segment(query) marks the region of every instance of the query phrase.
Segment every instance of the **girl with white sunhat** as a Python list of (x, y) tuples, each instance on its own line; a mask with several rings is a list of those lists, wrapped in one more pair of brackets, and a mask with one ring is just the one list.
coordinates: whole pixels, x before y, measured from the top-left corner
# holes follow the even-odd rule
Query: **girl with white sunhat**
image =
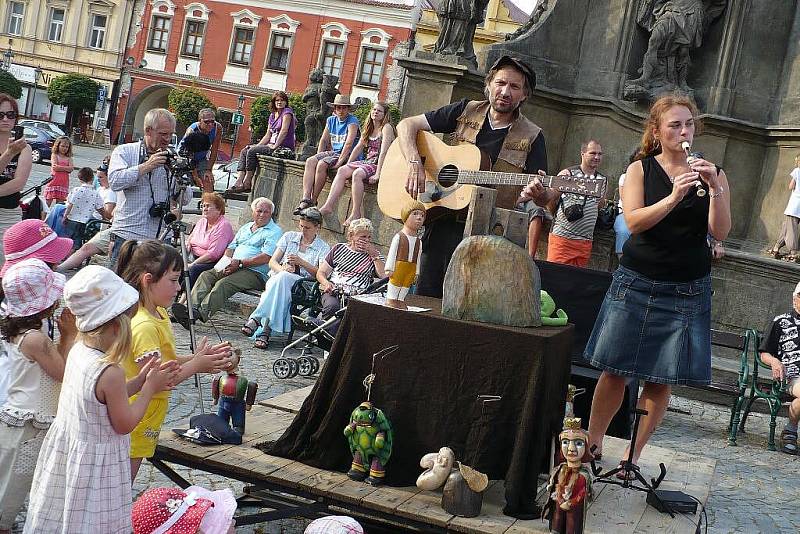
[[(34, 476), (34, 484), (38, 489), (31, 496), (24, 532), (74, 533), (80, 532), (131, 533), (131, 491), (128, 435), (141, 419), (153, 394), (170, 388), (177, 376), (178, 362), (163, 363), (155, 357), (146, 362), (138, 375), (126, 383), (125, 374), (119, 364), (130, 352), (131, 338), (130, 319), (138, 308), (139, 293), (111, 271), (103, 267), (92, 265), (80, 270), (64, 287), (64, 297), (68, 307), (75, 316), (78, 338), (69, 355), (56, 417), (42, 445)], [(129, 397), (138, 392), (137, 399), (129, 404)]]

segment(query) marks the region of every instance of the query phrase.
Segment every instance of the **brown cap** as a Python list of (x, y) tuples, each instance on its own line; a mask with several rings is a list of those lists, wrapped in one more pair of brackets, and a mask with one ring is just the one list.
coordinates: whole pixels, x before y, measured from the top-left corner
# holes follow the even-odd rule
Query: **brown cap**
[(489, 70), (494, 70), (509, 65), (514, 67), (521, 72), (526, 78), (531, 92), (535, 89), (536, 83), (536, 75), (532, 68), (521, 60), (508, 55), (504, 55), (497, 59), (493, 65), (491, 66)]

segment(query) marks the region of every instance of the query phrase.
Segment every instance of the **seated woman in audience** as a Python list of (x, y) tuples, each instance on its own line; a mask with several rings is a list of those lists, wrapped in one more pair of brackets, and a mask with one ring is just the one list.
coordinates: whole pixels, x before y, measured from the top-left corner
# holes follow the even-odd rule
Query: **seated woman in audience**
[[(278, 91), (273, 94), (269, 106), (271, 112), (268, 121), (268, 129), (258, 144), (245, 146), (241, 151), (237, 170), (238, 174), (236, 182), (228, 191), (235, 193), (247, 193), (251, 191), (253, 176), (258, 165), (257, 154), (273, 155), (280, 157), (293, 156), (296, 143), (295, 131), (297, 121), (293, 110), (288, 104), (288, 95), (282, 91)], [(286, 152), (286, 156), (278, 156), (281, 151)]]
[(354, 105), (350, 103), (349, 95), (336, 95), (333, 104), (327, 104), (334, 109), (334, 114), (327, 118), (326, 125), (318, 145), (318, 153), (306, 160), (303, 178), (303, 198), (293, 214), (298, 215), (303, 209), (312, 206), (316, 206), (317, 199), (326, 182), (328, 168), (337, 169), (347, 163), (359, 133), (358, 119), (350, 112)]
[(341, 308), (340, 295), (352, 295), (361, 293), (371, 285), (375, 278), (384, 278), (385, 258), (372, 242), (373, 225), (369, 219), (361, 218), (350, 222), (347, 232), (347, 243), (339, 243), (333, 246), (321, 263), (316, 275), (322, 294), (322, 319), (328, 319)]
[[(387, 151), (396, 136), (393, 126), (390, 121), (389, 106), (384, 102), (376, 102), (373, 106), (358, 143), (351, 153), (348, 164), (339, 168), (325, 203), (319, 210), (324, 215), (328, 215), (334, 211), (347, 180), (352, 180), (351, 201), (351, 213), (343, 224), (347, 226), (352, 220), (360, 218), (365, 184), (373, 184), (378, 181), (382, 164)], [(365, 159), (357, 161), (364, 151), (366, 150)]]
[(271, 333), (288, 333), (291, 328), (290, 306), (291, 300), (291, 290), (294, 283), (302, 277), (315, 277), (320, 262), (330, 250), (329, 246), (318, 234), (322, 220), (319, 210), (311, 206), (300, 213), (298, 224), (299, 231), (285, 233), (279, 241), (269, 263), (271, 273), (258, 306), (241, 329), (242, 333), (249, 337), (256, 333), (255, 348), (267, 349)]
[(224, 217), (225, 209), (225, 200), (219, 193), (203, 193), (201, 206), (202, 216), (195, 225), (189, 237), (187, 244), (193, 259), (188, 265), (190, 283), (192, 287), (201, 273), (213, 268), (215, 264), (224, 254), (228, 244), (233, 240), (234, 232), (231, 223)]

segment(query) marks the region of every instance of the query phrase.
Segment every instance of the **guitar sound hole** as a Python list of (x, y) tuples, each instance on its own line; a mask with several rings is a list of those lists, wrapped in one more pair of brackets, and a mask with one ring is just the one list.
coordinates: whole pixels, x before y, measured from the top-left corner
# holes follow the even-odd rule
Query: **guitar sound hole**
[(444, 166), (439, 172), (438, 177), (438, 181), (442, 187), (449, 187), (453, 185), (457, 182), (458, 176), (458, 168), (454, 165), (450, 164)]

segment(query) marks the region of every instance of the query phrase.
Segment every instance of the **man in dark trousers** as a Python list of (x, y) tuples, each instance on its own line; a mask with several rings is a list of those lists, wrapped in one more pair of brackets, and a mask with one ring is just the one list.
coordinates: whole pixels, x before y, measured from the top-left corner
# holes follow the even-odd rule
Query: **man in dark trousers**
[[(414, 199), (425, 190), (425, 176), (416, 142), (418, 132), (453, 133), (458, 142), (474, 144), (488, 155), (494, 171), (527, 173), (534, 174), (547, 169), (545, 140), (541, 129), (523, 115), (519, 108), (535, 88), (535, 73), (523, 61), (504, 55), (491, 66), (485, 79), (486, 100), (476, 101), (460, 100), (436, 110), (402, 120), (398, 126), (398, 141), (410, 167), (406, 189)], [(452, 254), (463, 237), (467, 209), (442, 215), (426, 222), (417, 291), (421, 295), (442, 297), (444, 277)], [(532, 199), (530, 195), (522, 196), (520, 188), (498, 187), (496, 206), (512, 209), (521, 202)]]

